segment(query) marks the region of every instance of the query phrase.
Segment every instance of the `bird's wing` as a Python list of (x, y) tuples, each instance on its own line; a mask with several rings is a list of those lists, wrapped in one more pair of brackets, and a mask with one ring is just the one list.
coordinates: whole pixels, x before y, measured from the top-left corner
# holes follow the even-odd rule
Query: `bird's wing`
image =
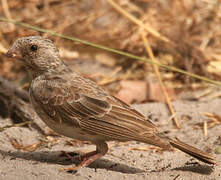
[(87, 79), (82, 78), (81, 76), (69, 74), (70, 75), (49, 76), (44, 80), (34, 82), (31, 88), (33, 92), (32, 94), (37, 102), (41, 104), (42, 109), (55, 121), (61, 121), (77, 126), (90, 133), (97, 134), (112, 139), (125, 141), (130, 140), (140, 140), (144, 137), (153, 137), (157, 131), (156, 126), (152, 122), (147, 119), (140, 113), (128, 105), (116, 98), (111, 96), (93, 82)]

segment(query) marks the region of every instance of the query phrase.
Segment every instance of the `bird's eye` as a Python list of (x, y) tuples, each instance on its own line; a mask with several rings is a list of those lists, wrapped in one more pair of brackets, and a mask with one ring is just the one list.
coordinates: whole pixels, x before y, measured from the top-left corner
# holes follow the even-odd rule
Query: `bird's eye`
[(30, 49), (32, 50), (30, 51), (35, 51), (39, 48), (38, 47), (37, 45), (31, 45)]

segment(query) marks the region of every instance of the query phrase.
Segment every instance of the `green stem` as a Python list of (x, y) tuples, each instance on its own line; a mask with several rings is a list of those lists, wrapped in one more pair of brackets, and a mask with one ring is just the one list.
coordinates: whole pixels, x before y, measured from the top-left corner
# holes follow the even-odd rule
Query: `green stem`
[(104, 50), (110, 52), (128, 57), (134, 59), (135, 59), (153, 64), (154, 64), (162, 68), (177, 72), (193, 77), (209, 83), (216, 85), (221, 86), (221, 82), (213, 80), (210, 79), (196, 74), (191, 73), (175, 67), (162, 64), (158, 62), (153, 61), (147, 58), (140, 57), (129, 53), (118, 50), (104, 46), (96, 44), (83, 40), (73, 37), (65, 35), (41, 28), (34, 26), (30, 25), (26, 23), (19, 22), (14, 20), (5, 18), (1, 16), (0, 17), (0, 21), (11, 23), (15, 24), (16, 25), (37, 31), (42, 32), (56, 36), (66, 39), (70, 40), (86, 45)]

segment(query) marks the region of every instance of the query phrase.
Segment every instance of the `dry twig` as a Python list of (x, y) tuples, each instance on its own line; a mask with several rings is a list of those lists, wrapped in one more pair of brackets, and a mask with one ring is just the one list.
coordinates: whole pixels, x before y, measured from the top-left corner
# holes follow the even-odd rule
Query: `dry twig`
[[(175, 115), (175, 113), (175, 112), (171, 103), (170, 97), (169, 97), (166, 89), (164, 84), (162, 80), (161, 74), (160, 74), (158, 66), (154, 64), (154, 66), (153, 64), (154, 70), (157, 76), (162, 90), (167, 102), (167, 104), (169, 108), (169, 109), (173, 117), (174, 123), (178, 129), (179, 128), (180, 128), (179, 122), (178, 121), (176, 117), (176, 116), (173, 116), (174, 115)], [(146, 37), (145, 36), (144, 32), (141, 32), (141, 36), (143, 40), (146, 50), (149, 56), (152, 60), (153, 61), (155, 62), (156, 60), (153, 53), (151, 48)]]
[(157, 38), (160, 39), (165, 42), (171, 42), (168, 38), (162, 35), (157, 31), (151, 27), (152, 26), (143, 23), (143, 22), (136, 18), (134, 16), (127, 12), (116, 3), (112, 0), (107, 0), (110, 5), (120, 13), (131, 21), (144, 29), (152, 35)]
[[(9, 10), (8, 4), (7, 0), (2, 0), (2, 3), (3, 11), (5, 15), (8, 19), (12, 19), (11, 14)], [(10, 31), (10, 32), (14, 31), (15, 27), (15, 25), (10, 23), (8, 23)]]

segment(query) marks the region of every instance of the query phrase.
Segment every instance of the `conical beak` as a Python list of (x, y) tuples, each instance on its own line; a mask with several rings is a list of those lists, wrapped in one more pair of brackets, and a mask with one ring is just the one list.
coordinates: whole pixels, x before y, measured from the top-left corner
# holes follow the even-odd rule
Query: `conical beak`
[(6, 54), (7, 57), (11, 58), (22, 59), (22, 57), (21, 52), (17, 49), (15, 49), (11, 48), (11, 50), (10, 48)]

